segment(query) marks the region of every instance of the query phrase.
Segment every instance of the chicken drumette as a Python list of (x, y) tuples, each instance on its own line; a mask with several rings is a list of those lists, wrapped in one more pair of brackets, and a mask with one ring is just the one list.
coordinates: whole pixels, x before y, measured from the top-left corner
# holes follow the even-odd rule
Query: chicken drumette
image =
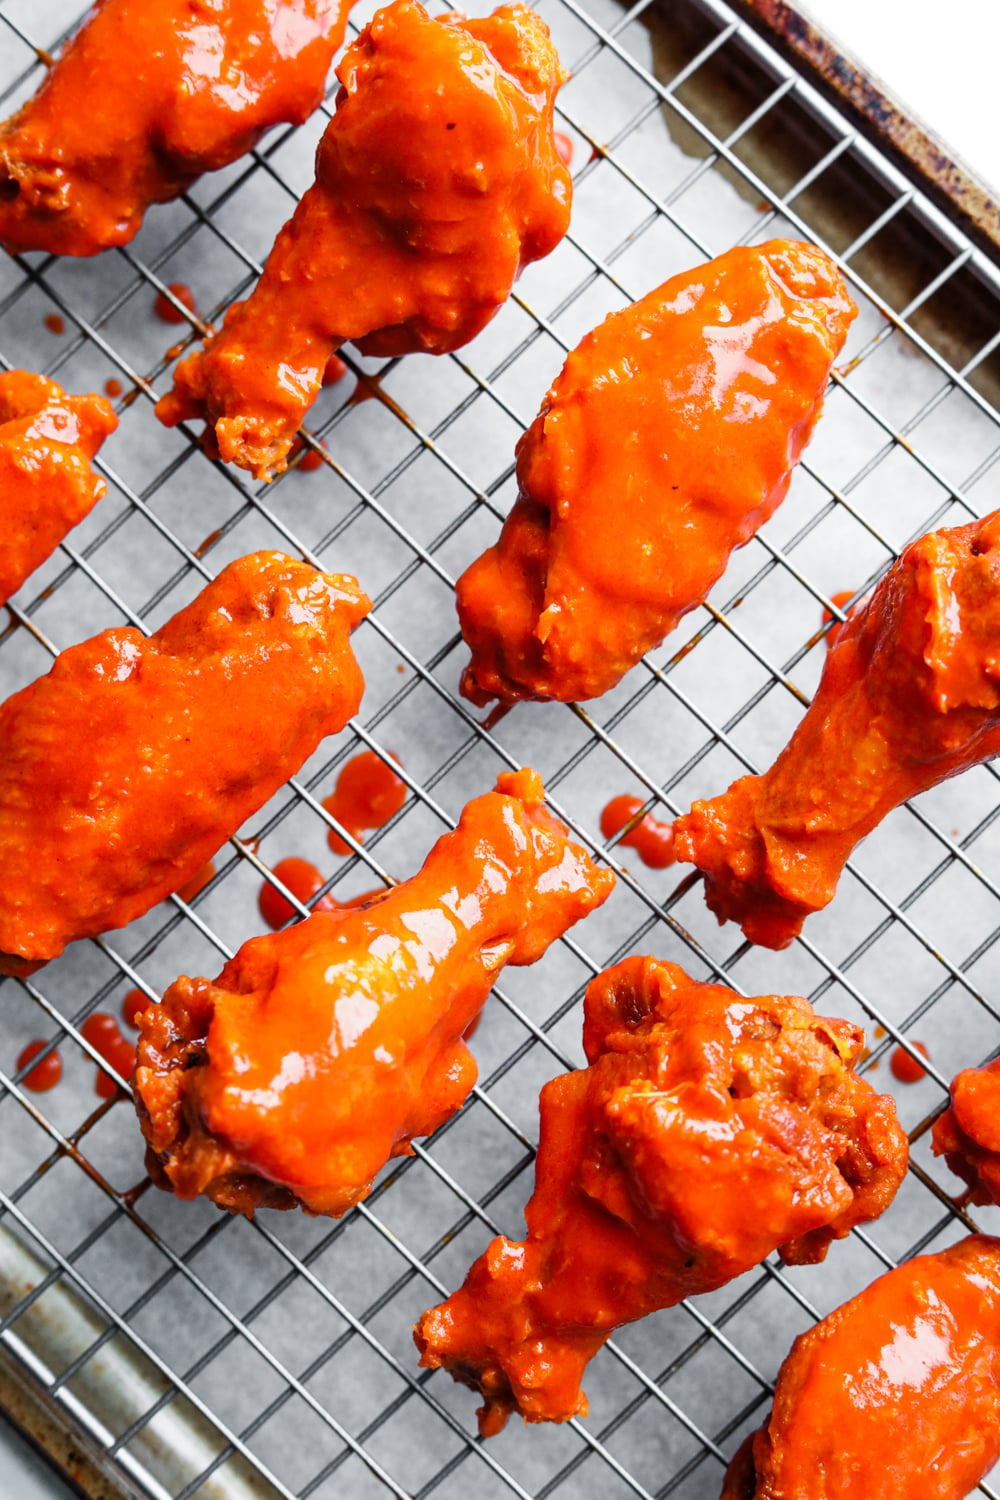
[(267, 129), (281, 122), (302, 123), (321, 102), (330, 61), (344, 34), (348, 0), (224, 0), (102, 0), (50, 70), (38, 93), (0, 127), (0, 242), (12, 251), (39, 250), (82, 257), (132, 240), (149, 205), (178, 197), (203, 173), (225, 166), (253, 147)]
[(1000, 1204), (1000, 1058), (983, 1067), (963, 1069), (952, 1081), (950, 1107), (933, 1123), (932, 1148), (935, 1154), (944, 1157), (950, 1169), (969, 1185), (971, 1202), (979, 1204)]
[(963, 1500), (1000, 1458), (1000, 1240), (975, 1235), (942, 1252), (915, 1258), (880, 1278), (796, 1340), (779, 1373), (772, 1412), (766, 1425), (741, 1447), (727, 1472), (723, 1500)]
[(107, 436), (117, 427), (117, 419), (109, 403), (101, 395), (69, 395), (55, 382), (37, 374), (16, 370), (0, 374), (0, 519), (3, 529), (3, 547), (0, 551), (0, 605), (5, 603), (107, 491), (105, 481), (93, 472), (90, 462)]
[(580, 1383), (586, 1364), (619, 1325), (725, 1284), (779, 1247), (786, 1262), (801, 1263), (823, 1260), (830, 1241), (882, 1212), (894, 1195), (907, 1165), (907, 1144), (891, 1102), (853, 1074), (864, 1033), (846, 1022), (818, 1017), (804, 999), (773, 996), (744, 1001), (722, 986), (693, 983), (678, 966), (650, 958), (630, 958), (592, 981), (585, 999), (584, 1045), (590, 1067), (557, 1078), (543, 1088), (535, 1191), (525, 1211), (529, 1237), (519, 1245), (499, 1236), (472, 1267), (461, 1290), (422, 1317), (414, 1333), (424, 1366), (443, 1367), (486, 1397), (478, 1421), (486, 1436), (501, 1430), (511, 1410), (531, 1421), (561, 1421), (587, 1410)]
[(220, 456), (263, 477), (281, 470), (297, 429), (320, 389), (328, 356), (345, 340), (371, 355), (453, 351), (476, 335), (503, 303), (522, 267), (552, 250), (568, 228), (572, 183), (554, 145), (553, 97), (565, 77), (543, 21), (521, 3), (502, 5), (487, 19), (471, 20), (454, 13), (433, 20), (416, 0), (397, 0), (380, 11), (341, 60), (337, 108), (317, 151), (316, 180), (280, 233), (252, 297), (229, 308), (222, 331), (176, 369), (174, 389), (156, 407), (166, 424), (203, 417)]
[(742, 777), (720, 796), (698, 803), (675, 823), (675, 858), (693, 863), (705, 874), (706, 900), (721, 921), (737, 920), (750, 941), (772, 948), (785, 948), (801, 930), (805, 917), (831, 902), (842, 869), (853, 848), (899, 803), (1000, 752), (1000, 511), (966, 526), (929, 533), (906, 548), (865, 603), (851, 612), (829, 651), (815, 697), (785, 750), (765, 775)]
[(668, 281), (626, 310), (612, 314), (573, 351), (516, 451), (519, 495), (497, 541), (458, 580), (458, 607), (463, 635), (473, 654), (461, 690), (473, 702), (551, 697), (565, 702), (596, 697), (609, 689), (703, 599), (722, 574), (733, 549), (747, 543), (784, 498), (796, 463), (820, 413), (830, 368), (856, 312), (837, 269), (820, 250), (802, 243), (777, 241), (734, 250)]
[(566, 929), (607, 898), (615, 878), (595, 866), (542, 805), (543, 787), (536, 772), (502, 774), (495, 790), (468, 804), (455, 831), (438, 840), (419, 874), (366, 907), (316, 913), (295, 927), (247, 942), (216, 980), (180, 978), (142, 1017), (134, 1093), (147, 1144), (147, 1167), (154, 1181), (185, 1199), (204, 1193), (226, 1209), (251, 1215), (258, 1205), (340, 1216), (369, 1193), (375, 1175), (390, 1157), (410, 1153), (412, 1137), (429, 1134), (460, 1107), (476, 1080), (476, 1065), (462, 1040), (504, 964), (531, 964)]
[(110, 629), (61, 653), (50, 672), (4, 702), (0, 714), (0, 973), (26, 973), (59, 954), (67, 942), (122, 926), (186, 883), (255, 810), (262, 806), (326, 735), (338, 731), (358, 707), (364, 683), (349, 644), (349, 633), (371, 606), (352, 577), (325, 574), (279, 553), (262, 552), (232, 563), (189, 604), (147, 639), (132, 627)]

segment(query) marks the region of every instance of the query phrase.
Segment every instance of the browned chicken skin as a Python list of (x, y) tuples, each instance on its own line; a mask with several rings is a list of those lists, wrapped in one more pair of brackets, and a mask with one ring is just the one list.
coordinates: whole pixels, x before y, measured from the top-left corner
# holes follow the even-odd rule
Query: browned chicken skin
[(590, 1067), (555, 1079), (543, 1088), (535, 1192), (525, 1210), (529, 1236), (521, 1245), (497, 1237), (471, 1269), (461, 1290), (424, 1315), (414, 1331), (423, 1365), (448, 1368), (455, 1378), (483, 1393), (479, 1428), (487, 1436), (500, 1430), (512, 1410), (532, 1421), (560, 1421), (587, 1411), (580, 1383), (586, 1364), (617, 1327), (688, 1296), (718, 1288), (778, 1248), (789, 1263), (822, 1261), (830, 1241), (885, 1210), (905, 1173), (908, 1149), (891, 1100), (854, 1075), (864, 1033), (847, 1022), (821, 1018), (799, 997), (740, 998), (724, 987), (693, 983), (676, 964), (636, 956), (605, 972), (590, 983), (585, 1000), (584, 1044)]
[(704, 871), (707, 902), (720, 920), (737, 920), (751, 942), (782, 949), (798, 934), (806, 917), (831, 902), (842, 869), (856, 844), (896, 805), (1000, 752), (1000, 511), (965, 526), (929, 533), (906, 548), (865, 603), (851, 612), (829, 651), (816, 695), (785, 750), (764, 775), (742, 777), (720, 796), (699, 802), (675, 823), (674, 855)]
[(416, 0), (397, 0), (380, 11), (341, 60), (337, 109), (316, 153), (316, 181), (280, 233), (251, 299), (230, 308), (221, 332), (177, 368), (174, 390), (159, 402), (156, 413), (167, 424), (202, 417), (222, 458), (265, 477), (280, 470), (303, 418), (319, 392), (327, 359), (344, 340), (373, 355), (453, 351), (476, 335), (500, 307), (524, 265), (547, 254), (567, 232), (572, 182), (556, 151), (552, 125), (554, 95), (565, 77), (543, 21), (521, 3), (505, 4), (484, 20), (471, 20), (455, 13), (433, 20)]
[(116, 0), (101, 0), (53, 65), (35, 96), (0, 127), (0, 242), (9, 249), (86, 256), (133, 239), (148, 206), (178, 197), (204, 172), (222, 167), (253, 148), (265, 131), (279, 122), (302, 123), (321, 101), (329, 65), (344, 33), (348, 0)]
[(416, 876), (358, 909), (320, 912), (292, 928), (247, 942), (215, 980), (181, 978), (142, 1017), (135, 1084), (137, 1105), (148, 1144), (147, 1167), (156, 1182), (185, 1199), (204, 1193), (225, 1208), (249, 1215), (259, 1206), (341, 1215), (366, 1195), (377, 1172), (391, 1156), (410, 1153), (413, 1136), (429, 1134), (460, 1107), (476, 1080), (476, 1066), (463, 1040), (504, 964), (531, 964), (566, 929), (606, 899), (615, 883), (611, 871), (599, 870), (544, 806), (542, 782), (534, 771), (501, 774), (496, 789), (469, 802), (455, 831), (439, 840)]
[(916, 1257), (881, 1277), (796, 1340), (778, 1375), (772, 1413), (762, 1429), (743, 1444), (728, 1471), (721, 1500), (963, 1500), (1000, 1458), (1000, 1240), (974, 1234), (940, 1253)]

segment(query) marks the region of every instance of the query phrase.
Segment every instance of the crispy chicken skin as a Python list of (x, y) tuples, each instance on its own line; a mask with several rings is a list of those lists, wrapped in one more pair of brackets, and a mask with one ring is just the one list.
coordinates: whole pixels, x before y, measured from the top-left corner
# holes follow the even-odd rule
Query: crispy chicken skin
[(816, 695), (785, 750), (764, 775), (742, 777), (720, 796), (698, 803), (675, 823), (675, 856), (703, 870), (707, 902), (720, 921), (737, 920), (750, 941), (772, 948), (785, 948), (801, 930), (805, 917), (830, 903), (841, 871), (853, 848), (899, 803), (1000, 752), (1000, 511), (966, 526), (929, 533), (905, 549), (866, 602), (851, 612), (828, 653)]
[(105, 494), (107, 485), (93, 470), (90, 462), (107, 436), (119, 425), (110, 404), (100, 395), (68, 395), (56, 382), (29, 372), (16, 370), (0, 373), (0, 517), (4, 543), (0, 553), (0, 605), (4, 604)]
[(579, 1384), (587, 1363), (617, 1327), (689, 1296), (718, 1288), (779, 1248), (787, 1262), (822, 1261), (830, 1241), (880, 1214), (892, 1199), (906, 1168), (908, 1147), (890, 1100), (853, 1074), (864, 1034), (846, 1021), (822, 1019), (800, 998), (776, 997), (743, 1000), (722, 986), (693, 983), (678, 966), (652, 958), (632, 957), (595, 978), (585, 997), (584, 1047), (590, 1067), (554, 1079), (543, 1088), (535, 1191), (525, 1211), (529, 1237), (520, 1245), (498, 1236), (472, 1267), (461, 1289), (421, 1318), (414, 1333), (423, 1366), (443, 1367), (485, 1397), (478, 1424), (483, 1435), (498, 1433), (513, 1410), (529, 1421), (562, 1421), (588, 1410)]
[(265, 131), (281, 122), (301, 124), (322, 101), (329, 64), (344, 35), (348, 0), (102, 0), (53, 65), (36, 95), (0, 127), (0, 240), (10, 251), (43, 250), (58, 255), (87, 256), (132, 240), (148, 206), (178, 197), (203, 173), (225, 166), (253, 148)]
[(669, 280), (629, 308), (612, 314), (574, 349), (517, 449), (519, 495), (496, 544), (475, 561), (458, 581), (458, 607), (463, 635), (473, 654), (462, 681), (462, 693), (477, 704), (535, 698), (576, 701), (604, 694), (704, 598), (723, 572), (733, 549), (747, 543), (785, 497), (793, 470), (819, 416), (829, 372), (856, 311), (837, 269), (820, 250), (802, 243), (774, 241), (732, 251)]
[(881, 1277), (795, 1341), (779, 1373), (769, 1422), (740, 1448), (728, 1471), (721, 1500), (963, 1500), (1000, 1458), (1000, 1240), (974, 1234), (943, 1252), (917, 1257)]
[(0, 869), (0, 973), (26, 973), (61, 953), (67, 942), (123, 926), (188, 881), (255, 810), (262, 806), (326, 735), (338, 731), (358, 707), (364, 683), (349, 644), (349, 633), (371, 606), (352, 577), (324, 574), (277, 552), (261, 552), (233, 562), (189, 604), (147, 639), (131, 626), (110, 629), (61, 653), (50, 672), (0, 705)]
[(290, 929), (248, 941), (216, 980), (181, 978), (142, 1016), (134, 1094), (147, 1144), (147, 1168), (155, 1182), (186, 1200), (203, 1193), (228, 1210), (251, 1215), (260, 1206), (340, 1216), (369, 1193), (375, 1175), (391, 1156), (412, 1153), (411, 1138), (431, 1133), (461, 1106), (477, 1078), (475, 1064), (462, 1039), (505, 964), (531, 964), (566, 929), (606, 899), (615, 881), (610, 871), (599, 871), (542, 804), (543, 788), (537, 772), (501, 774), (495, 789), (468, 804), (455, 831), (439, 839), (416, 876), (365, 907), (318, 913)]
[(944, 1156), (949, 1169), (968, 1184), (970, 1201), (977, 1204), (1000, 1204), (1000, 1058), (983, 1067), (963, 1069), (951, 1082), (951, 1104), (934, 1123), (932, 1131), (932, 1148), (935, 1155)]
[(173, 390), (158, 403), (157, 414), (168, 426), (189, 418), (204, 418), (221, 457), (266, 478), (281, 469), (300, 423), (318, 394), (328, 356), (347, 339), (372, 356), (455, 350), (476, 335), (502, 305), (522, 267), (552, 250), (568, 229), (572, 181), (556, 150), (552, 126), (554, 96), (565, 77), (543, 21), (521, 3), (501, 5), (488, 19), (468, 20), (455, 12), (433, 20), (416, 0), (398, 0), (379, 11), (341, 60), (336, 112), (317, 150), (316, 179), (276, 241), (251, 299), (230, 307), (221, 332), (177, 368)]

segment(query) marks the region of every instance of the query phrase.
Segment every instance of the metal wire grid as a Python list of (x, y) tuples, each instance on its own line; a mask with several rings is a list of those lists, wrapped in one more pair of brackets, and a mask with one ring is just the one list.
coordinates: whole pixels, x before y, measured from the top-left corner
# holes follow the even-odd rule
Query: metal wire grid
[[(338, 766), (362, 744), (384, 755), (402, 731), (408, 806), (361, 847), (334, 871), (323, 891), (407, 875), (430, 840), (501, 765), (540, 764), (554, 808), (620, 875), (610, 905), (527, 974), (507, 974), (477, 1038), (484, 1075), (464, 1111), (381, 1180), (371, 1198), (338, 1224), (264, 1215), (252, 1226), (118, 1184), (138, 1157), (130, 1110), (109, 1102), (85, 1113), (25, 1093), (10, 1050), (5, 1071), (4, 1217), (50, 1269), (0, 1322), (4, 1343), (30, 1365), (30, 1314), (60, 1285), (84, 1295), (106, 1330), (56, 1369), (33, 1364), (34, 1377), (87, 1424), (79, 1381), (116, 1342), (139, 1349), (166, 1382), (143, 1413), (111, 1429), (91, 1411), (89, 1426), (134, 1485), (152, 1495), (205, 1493), (213, 1475), (258, 1474), (278, 1494), (716, 1495), (724, 1458), (761, 1414), (790, 1335), (887, 1265), (974, 1224), (926, 1153), (926, 1136), (954, 1068), (995, 1051), (997, 1010), (989, 998), (997, 936), (996, 772), (987, 767), (892, 817), (854, 861), (835, 905), (787, 955), (763, 955), (707, 921), (693, 875), (651, 877), (593, 835), (602, 796), (639, 783), (649, 809), (674, 812), (776, 749), (815, 682), (831, 576), (823, 559), (844, 526), (859, 597), (912, 535), (996, 505), (997, 414), (991, 401), (991, 358), (1000, 343), (996, 269), (719, 2), (683, 0), (666, 17), (645, 0), (628, 10), (553, 0), (543, 10), (574, 73), (558, 112), (578, 144), (573, 232), (550, 266), (533, 268), (484, 340), (411, 378), (415, 362), (346, 360), (375, 402), (334, 401), (315, 429), (329, 447), (312, 506), (293, 472), (267, 488), (207, 463), (190, 434), (166, 439), (157, 465), (116, 463), (115, 439), (105, 449), (109, 497), (12, 604), (0, 655), (14, 686), (44, 670), (43, 655), (119, 618), (147, 630), (262, 535), (317, 564), (342, 568), (353, 544), (376, 607), (357, 637), (370, 685), (361, 717), (312, 761), (219, 861), (217, 877), (189, 906), (177, 896), (139, 924), (2, 990), (15, 1035), (25, 1025), (104, 1067), (78, 1028), (132, 984), (152, 995), (176, 971), (207, 972), (254, 928), (247, 896), (296, 830), (296, 849), (333, 822), (319, 800)], [(915, 1146), (910, 1182), (887, 1219), (834, 1250), (827, 1271), (799, 1273), (769, 1263), (722, 1292), (623, 1331), (588, 1372), (592, 1419), (481, 1444), (472, 1438), (471, 1400), (443, 1377), (417, 1373), (407, 1334), (414, 1313), (449, 1290), (493, 1231), (515, 1232), (530, 1182), (538, 1082), (578, 1060), (579, 1003), (586, 980), (620, 955), (654, 949), (746, 992), (790, 989), (882, 1028), (868, 1066), (936, 1022), (928, 1079), (899, 1101)], [(736, 240), (817, 231), (798, 210), (838, 171), (876, 203), (862, 229), (833, 246), (867, 317), (789, 501), (733, 565), (713, 600), (605, 700), (587, 707), (524, 707), (488, 732), (453, 693), (462, 652), (453, 626), (426, 648), (421, 610), (495, 530), (510, 494), (511, 463), (476, 465), (483, 425), (461, 438), (470, 415), (509, 436), (524, 427), (561, 356), (604, 309)], [(291, 207), (283, 157), (306, 131), (287, 132), (159, 218), (172, 229), (79, 269), (42, 257), (18, 258), (0, 307), (12, 364), (40, 307), (59, 309), (71, 332), (47, 367), (76, 388), (75, 370), (107, 367), (129, 382), (120, 440), (151, 441), (150, 401), (165, 388), (168, 358), (141, 365), (122, 336), (171, 272), (224, 250), (230, 272), (211, 317), (250, 285), (260, 266), (226, 215), (264, 183), (279, 208), (261, 243)], [(217, 1433), (217, 1452), (178, 1488), (150, 1463), (141, 1438), (169, 1406), (188, 1403)], [(743, 148), (793, 105), (809, 118), (816, 144), (811, 165), (779, 190)], [(857, 272), (902, 225), (933, 263), (896, 307)], [(759, 95), (722, 136), (707, 124), (694, 87), (716, 67), (736, 63), (756, 77)], [(981, 333), (957, 361), (919, 320), (957, 288), (975, 298)], [(169, 558), (140, 605), (117, 550), (137, 517)], [(665, 126), (686, 129), (698, 152), (662, 187), (636, 143)], [(843, 414), (862, 417), (870, 439), (865, 459), (840, 476), (832, 447)], [(6, 106), (35, 79), (33, 26), (11, 8), (0, 15), (27, 62), (2, 94)], [(199, 547), (183, 506), (192, 486), (223, 498), (221, 522)], [(425, 533), (407, 498), (438, 486), (457, 498)], [(876, 496), (900, 462), (919, 501), (883, 514)], [(914, 350), (921, 395), (904, 413), (897, 398), (898, 347)], [(228, 1412), (212, 1373), (228, 1369), (251, 1392), (251, 1409)], [(698, 195), (734, 181), (728, 235)], [(309, 1310), (291, 1345), (273, 1315), (306, 1294)], [(354, 1400), (361, 1353), (382, 1375), (378, 1400)], [(635, 256), (662, 235), (663, 271), (640, 277)], [(685, 39), (665, 74), (661, 43), (674, 30)], [(629, 216), (587, 214), (588, 201), (629, 205)], [(417, 380), (443, 394), (418, 418)], [(192, 1307), (199, 1309), (206, 1337), (185, 1342)], [(56, 1211), (45, 1190), (54, 1180), (73, 1212)], [(944, 415), (962, 441), (943, 442), (934, 420)], [(377, 463), (364, 436), (376, 424)], [(83, 291), (104, 275), (98, 301)]]

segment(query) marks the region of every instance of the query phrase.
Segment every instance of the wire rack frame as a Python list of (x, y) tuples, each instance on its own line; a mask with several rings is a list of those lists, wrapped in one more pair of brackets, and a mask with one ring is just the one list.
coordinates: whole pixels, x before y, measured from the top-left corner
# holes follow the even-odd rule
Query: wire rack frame
[[(597, 1423), (573, 1422), (543, 1481), (519, 1479), (520, 1454), (534, 1432), (493, 1447), (472, 1438), (468, 1410), (442, 1377), (422, 1373), (381, 1334), (381, 1314), (411, 1290), (427, 1303), (455, 1284), (437, 1271), (465, 1231), (511, 1229), (494, 1214), (509, 1192), (521, 1203), (529, 1190), (535, 1119), (507, 1108), (503, 1086), (541, 1053), (549, 1074), (575, 1062), (565, 1040), (589, 978), (618, 957), (665, 939), (691, 968), (745, 991), (750, 945), (715, 937), (698, 918), (694, 875), (657, 887), (622, 859), (621, 836), (603, 842), (575, 810), (573, 779), (597, 758), (645, 791), (645, 810), (682, 811), (693, 776), (721, 749), (738, 768), (758, 769), (742, 731), (782, 696), (797, 712), (810, 696), (798, 669), (813, 660), (829, 622), (844, 618), (813, 573), (811, 545), (833, 518), (848, 518), (877, 558), (854, 583), (861, 598), (907, 540), (943, 520), (984, 513), (1000, 447), (998, 435), (958, 474), (920, 436), (956, 393), (991, 431), (1000, 419), (980, 378), (1000, 344), (1000, 325), (957, 362), (920, 330), (919, 315), (963, 278), (995, 297), (998, 270), (735, 15), (717, 0), (682, 0), (703, 35), (667, 78), (644, 61), (634, 37), (648, 25), (668, 25), (650, 0), (624, 11), (552, 0), (545, 18), (574, 25), (573, 82), (612, 62), (632, 84), (639, 103), (610, 133), (576, 113), (567, 88), (558, 109), (562, 126), (592, 155), (573, 172), (578, 196), (598, 174), (628, 191), (637, 216), (627, 233), (598, 253), (573, 223), (569, 237), (579, 274), (544, 313), (526, 289), (514, 292), (521, 333), (486, 370), (464, 350), (446, 360), (462, 377), (464, 396), (434, 421), (415, 421), (387, 394), (400, 361), (379, 367), (344, 354), (357, 380), (406, 431), (409, 445), (373, 480), (355, 476), (338, 455), (354, 407), (343, 402), (306, 437), (349, 498), (335, 519), (307, 544), (276, 501), (294, 474), (265, 487), (219, 467), (231, 508), (206, 546), (191, 546), (156, 506), (172, 487), (207, 464), (194, 434), (138, 489), (106, 461), (109, 494), (84, 545), (69, 539), (45, 588), (12, 604), (0, 651), (29, 634), (48, 654), (71, 642), (44, 629), (48, 602), (84, 579), (119, 618), (140, 627), (187, 582), (214, 576), (212, 552), (261, 521), (293, 552), (322, 566), (361, 520), (373, 517), (408, 559), (375, 593), (375, 607), (364, 627), (406, 667), (403, 680), (274, 800), (249, 837), (233, 839), (213, 881), (189, 904), (173, 896), (130, 948), (128, 933), (96, 941), (104, 977), (84, 998), (50, 997), (47, 974), (3, 986), (5, 1003), (30, 1006), (55, 1045), (71, 1046), (108, 1072), (79, 1029), (126, 982), (158, 998), (146, 964), (171, 939), (197, 938), (225, 960), (233, 947), (201, 914), (225, 883), (248, 869), (304, 911), (259, 852), (270, 836), (303, 812), (343, 836), (353, 850), (315, 899), (361, 870), (389, 884), (396, 873), (381, 854), (418, 810), (441, 829), (453, 825), (448, 778), (484, 751), (499, 765), (521, 763), (504, 725), (488, 731), (455, 695), (457, 631), (424, 657), (390, 624), (392, 604), (415, 578), (453, 586), (449, 547), (475, 517), (503, 518), (512, 463), (481, 483), (449, 450), (449, 437), (478, 406), (523, 430), (541, 391), (515, 401), (506, 377), (544, 341), (559, 358), (573, 345), (564, 321), (596, 288), (625, 299), (632, 282), (620, 270), (638, 243), (666, 225), (696, 260), (725, 248), (692, 223), (687, 210), (705, 181), (724, 171), (760, 200), (740, 239), (786, 230), (825, 242), (798, 204), (838, 166), (878, 189), (886, 203), (849, 242), (825, 245), (879, 321), (832, 383), (831, 398), (860, 412), (878, 440), (862, 465), (834, 483), (810, 453), (801, 467), (821, 499), (790, 531), (769, 527), (755, 540), (735, 592), (724, 581), (678, 649), (673, 641), (639, 665), (612, 702), (558, 709), (572, 753), (556, 757), (545, 778), (551, 806), (617, 874), (635, 916), (603, 942), (599, 961), (571, 934), (560, 942), (576, 981), (539, 1015), (512, 985), (496, 989), (513, 1041), (479, 1082), (465, 1110), (382, 1179), (369, 1199), (341, 1222), (319, 1226), (304, 1249), (267, 1214), (248, 1228), (216, 1215), (180, 1251), (148, 1211), (143, 1183), (123, 1192), (90, 1144), (126, 1107), (107, 1100), (67, 1132), (23, 1087), (23, 1070), (0, 1070), (9, 1131), (34, 1126), (46, 1152), (21, 1182), (0, 1193), (3, 1216), (50, 1269), (0, 1320), (4, 1344), (27, 1359), (17, 1328), (52, 1287), (71, 1286), (102, 1316), (106, 1330), (62, 1366), (35, 1376), (67, 1404), (75, 1378), (117, 1337), (140, 1351), (165, 1378), (162, 1395), (120, 1431), (91, 1427), (130, 1481), (149, 1494), (196, 1495), (236, 1454), (278, 1494), (358, 1493), (431, 1494), (458, 1480), (460, 1493), (577, 1494), (592, 1471), (606, 1494), (717, 1494), (722, 1463), (767, 1402), (774, 1367), (742, 1347), (746, 1315), (773, 1294), (814, 1319), (819, 1285), (769, 1262), (720, 1295), (674, 1310), (683, 1330), (662, 1363), (638, 1362), (625, 1338), (612, 1341), (596, 1365), (616, 1365), (626, 1396)], [(867, 1065), (876, 1067), (892, 1046), (914, 1053), (913, 1028), (955, 992), (992, 1023), (1000, 1018), (981, 975), (1000, 934), (996, 916), (963, 953), (923, 899), (955, 869), (991, 903), (1000, 900), (995, 861), (979, 857), (1000, 814), (994, 770), (979, 772), (985, 810), (958, 835), (921, 802), (904, 811), (935, 854), (918, 879), (889, 893), (861, 859), (849, 867), (869, 919), (837, 960), (807, 934), (798, 944), (815, 1004), (832, 991), (881, 1030)], [(280, 170), (286, 130), (240, 164), (220, 190), (188, 196), (186, 225), (148, 261), (133, 247), (114, 252), (120, 280), (111, 298), (87, 317), (46, 257), (18, 257), (16, 285), (0, 302), (0, 327), (34, 293), (66, 318), (70, 334), (46, 369), (56, 375), (82, 352), (99, 353), (132, 387), (120, 409), (156, 400), (176, 352), (143, 371), (101, 330), (167, 286), (165, 269), (200, 234), (225, 247), (238, 269), (209, 318), (252, 285), (260, 263), (227, 228), (226, 209), (264, 178), (292, 204), (296, 195)], [(457, 731), (441, 763), (419, 777), (406, 770), (407, 806), (361, 846), (319, 800), (336, 769), (361, 745), (387, 757), (383, 731), (419, 692)], [(216, 1456), (176, 1491), (135, 1459), (132, 1446), (144, 1428), (183, 1399), (218, 1433)], [(825, 133), (826, 149), (780, 192), (740, 154), (748, 138), (793, 102)], [(903, 220), (935, 239), (941, 264), (897, 307), (865, 279), (856, 264)], [(890, 1247), (876, 1227), (853, 1235), (878, 1271), (955, 1229), (977, 1227), (915, 1148), (910, 1177), (926, 1208), (920, 1232)], [(185, 1367), (176, 1368), (136, 1326), (151, 1303), (190, 1288), (214, 1312), (222, 1331)], [(340, 1330), (307, 1364), (294, 1369), (257, 1330), (291, 1287), (308, 1286)], [(346, 1421), (312, 1388), (322, 1372), (361, 1344), (395, 1381), (393, 1397), (361, 1423)], [(688, 85), (735, 52), (767, 78), (759, 99), (726, 133), (717, 133), (688, 99)], [(171, 551), (173, 566), (137, 608), (101, 569), (120, 531), (138, 514)], [(277, 1389), (242, 1425), (228, 1421), (199, 1392), (200, 1378), (232, 1348), (267, 1365)], [(104, 1211), (65, 1247), (30, 1212), (32, 1193), (63, 1162), (84, 1174)], [(131, 1300), (116, 1306), (81, 1266), (125, 1222), (154, 1248), (158, 1269)], [(297, 1401), (328, 1431), (334, 1449), (305, 1480), (288, 1480), (254, 1441)], [(239, 1311), (199, 1269), (199, 1261), (237, 1236), (254, 1235), (273, 1257), (274, 1273), (260, 1295)], [(356, 1309), (321, 1264), (360, 1221), (387, 1249), (394, 1271), (367, 1304)], [(484, 1112), (516, 1153), (490, 1184), (473, 1192), (448, 1164), (447, 1143), (474, 1109)], [(413, 1487), (408, 1472), (379, 1456), (385, 1432), (414, 1404), (450, 1438), (452, 1450)], [(928, 980), (916, 1001), (893, 1010), (858, 975), (879, 945), (901, 934), (926, 962)], [(905, 419), (886, 411), (863, 377), (892, 342), (906, 341), (935, 379)], [(647, 179), (628, 149), (648, 123), (666, 115), (690, 131), (699, 151), (666, 192)], [(901, 534), (883, 526), (865, 491), (903, 452), (937, 497)], [(757, 687), (718, 712), (704, 704), (684, 666), (721, 640), (756, 666)], [(649, 702), (683, 714), (700, 732), (665, 777), (646, 768), (628, 731)], [(422, 541), (393, 493), (428, 458), (464, 498), (445, 524)], [(783, 656), (745, 620), (754, 600), (791, 585), (815, 601), (815, 624)], [(689, 1445), (656, 1483), (631, 1470), (628, 1435), (651, 1412), (660, 1433), (677, 1430)], [(684, 1374), (709, 1357), (745, 1383), (723, 1418), (686, 1408)], [(392, 1227), (393, 1196), (421, 1169), (448, 1209), (427, 1217), (419, 1250)], [(946, 1095), (948, 1077), (932, 1056), (911, 1141), (921, 1144)], [(13, 14), (0, 10), (8, 35), (29, 50), (0, 98), (9, 101), (37, 69), (36, 40)], [(186, 347), (206, 326), (173, 299), (190, 326)], [(988, 1026), (981, 1054), (997, 1050)]]

